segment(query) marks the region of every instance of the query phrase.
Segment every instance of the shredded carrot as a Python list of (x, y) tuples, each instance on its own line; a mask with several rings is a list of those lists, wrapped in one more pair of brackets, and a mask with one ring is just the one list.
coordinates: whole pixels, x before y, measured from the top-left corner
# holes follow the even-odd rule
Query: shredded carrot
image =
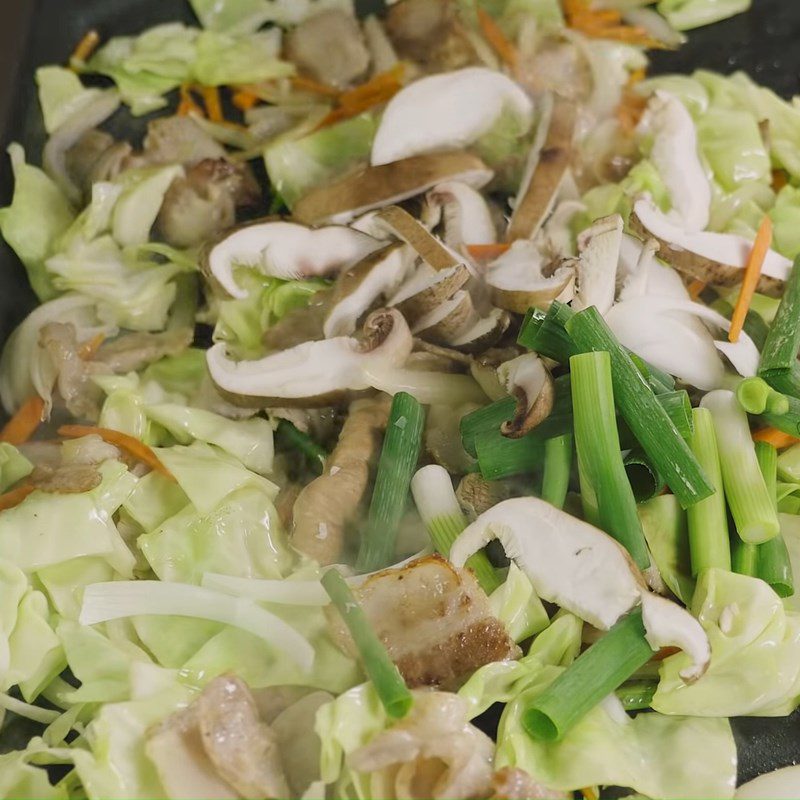
[(780, 191), (785, 186), (788, 184), (788, 173), (782, 169), (774, 169), (772, 172), (771, 188), (776, 192)]
[(91, 339), (82, 344), (78, 351), (78, 355), (81, 360), (88, 361), (92, 359), (99, 349), (105, 340), (105, 335), (102, 333), (98, 333)]
[(195, 113), (201, 116), (205, 116), (203, 110), (193, 97), (191, 89), (192, 87), (188, 84), (182, 84), (179, 89), (180, 97), (180, 101), (176, 113), (181, 116), (186, 116)]
[(562, 5), (568, 26), (590, 37), (611, 39), (645, 47), (653, 49), (664, 49), (664, 44), (650, 36), (645, 29), (639, 26), (626, 25), (623, 21), (621, 11), (614, 9), (593, 9), (588, 0), (562, 0)]
[(707, 286), (706, 282), (696, 279), (691, 281), (687, 288), (689, 294), (692, 300), (696, 301)]
[(773, 427), (765, 427), (753, 433), (752, 440), (764, 442), (771, 444), (778, 449), (782, 449), (796, 444), (800, 439), (792, 435), (779, 430)]
[(474, 258), (481, 260), (489, 260), (497, 258), (507, 251), (511, 247), (510, 243), (497, 243), (495, 244), (469, 244), (465, 245), (467, 252)]
[(222, 107), (219, 90), (214, 86), (203, 86), (201, 92), (209, 121), (220, 123), (224, 121), (224, 117)]
[(377, 75), (368, 81), (347, 91), (341, 93), (338, 97), (338, 105), (318, 124), (318, 129), (355, 116), (375, 106), (387, 102), (402, 88), (404, 69), (403, 64), (397, 64), (393, 68)]
[(145, 464), (165, 476), (174, 479), (173, 475), (158, 458), (151, 448), (132, 436), (115, 430), (101, 427), (78, 425), (63, 425), (58, 430), (58, 435), (67, 438), (77, 438), (94, 434), (99, 436), (105, 441), (118, 447), (123, 450), (130, 456)]
[(293, 87), (299, 90), (318, 94), (329, 97), (338, 98), (341, 93), (336, 88), (320, 82), (308, 77), (302, 76), (293, 76), (290, 80)]
[(16, 446), (27, 442), (41, 423), (44, 409), (44, 400), (37, 394), (28, 398), (0, 431), (0, 441)]
[(738, 341), (748, 311), (760, 277), (763, 264), (769, 250), (772, 240), (772, 223), (770, 218), (765, 215), (760, 225), (744, 271), (741, 289), (731, 319), (731, 325), (728, 337), (729, 341), (734, 343)]
[(599, 800), (599, 796), (597, 790), (593, 787), (585, 787), (579, 790), (585, 800)]
[(620, 103), (616, 110), (616, 116), (622, 130), (626, 135), (632, 135), (637, 127), (647, 105), (647, 99), (636, 92), (634, 87), (643, 80), (646, 74), (643, 69), (634, 71), (630, 74), (626, 85), (623, 90)]
[(480, 7), (477, 7), (477, 17), (483, 36), (504, 63), (513, 71), (516, 67), (518, 58), (516, 48), (513, 43), (509, 40), (490, 14)]
[(233, 93), (231, 100), (235, 107), (243, 112), (248, 111), (260, 102), (260, 98), (254, 93), (248, 90), (240, 89)]
[(0, 511), (8, 510), (18, 505), (30, 495), (36, 488), (29, 483), (24, 483), (0, 495)]
[(70, 63), (76, 63), (81, 64), (87, 61), (100, 43), (100, 36), (97, 30), (91, 29), (85, 34), (75, 48), (70, 58)]

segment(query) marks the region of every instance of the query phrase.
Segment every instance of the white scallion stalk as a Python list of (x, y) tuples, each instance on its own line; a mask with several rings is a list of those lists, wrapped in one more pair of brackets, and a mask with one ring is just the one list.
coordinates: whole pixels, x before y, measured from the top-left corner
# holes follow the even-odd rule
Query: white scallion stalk
[(29, 704), (8, 695), (4, 693), (0, 693), (0, 708), (10, 711), (19, 716), (43, 724), (50, 724), (60, 717), (60, 712), (56, 710), (42, 708), (35, 705)]
[[(460, 508), (448, 472), (440, 465), (429, 465), (417, 471), (411, 482), (411, 492), (420, 515), (435, 547), (443, 556), (448, 557), (453, 543), (467, 525), (467, 520)], [(474, 554), (466, 563), (472, 569), (481, 586), (487, 594), (493, 592), (501, 583), (494, 568), (484, 552)]]
[(329, 604), (329, 598), (320, 581), (305, 581), (254, 579), (237, 577), (214, 573), (204, 573), (201, 583), (202, 587), (236, 597), (247, 598), (256, 601), (290, 605), (309, 606), (323, 606)]
[(423, 405), (460, 405), (468, 403), (486, 404), (487, 400), (485, 393), (471, 376), (466, 375), (387, 367), (370, 364), (364, 371), (366, 378), (373, 387), (392, 395), (402, 391), (411, 395)]
[(774, 500), (769, 492), (760, 469), (746, 414), (740, 406), (733, 392), (726, 390), (716, 390), (706, 394), (700, 406), (711, 411), (719, 454), (724, 492), (739, 535), (744, 542), (758, 544), (770, 540), (779, 534), (780, 527)]
[(255, 604), (252, 600), (239, 598), (198, 586), (168, 582), (142, 580), (138, 581), (116, 581), (91, 584), (85, 590), (79, 621), (86, 626), (111, 620), (143, 615), (172, 615), (211, 620), (236, 627), (251, 633), (284, 653), (306, 672), (311, 669), (314, 659), (314, 650), (310, 643), (293, 628), (281, 619)]

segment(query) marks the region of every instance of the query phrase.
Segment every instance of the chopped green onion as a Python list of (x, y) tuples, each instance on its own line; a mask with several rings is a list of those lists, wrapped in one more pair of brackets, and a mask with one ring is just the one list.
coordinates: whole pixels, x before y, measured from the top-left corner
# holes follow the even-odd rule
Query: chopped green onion
[[(467, 520), (460, 507), (453, 488), (450, 476), (444, 468), (438, 465), (428, 465), (417, 471), (411, 482), (411, 491), (419, 513), (437, 551), (445, 557), (449, 557), (451, 547), (458, 536), (467, 526)], [(470, 557), (465, 563), (473, 572), (484, 591), (489, 594), (501, 585), (502, 581), (485, 553), (481, 551)]]
[(688, 445), (629, 356), (616, 339), (595, 307), (590, 307), (571, 317), (566, 328), (581, 351), (604, 351), (609, 352), (615, 399), (622, 415), (639, 442), (681, 504), (685, 508), (712, 494), (713, 489)]
[(751, 377), (741, 381), (736, 389), (736, 397), (744, 411), (750, 414), (759, 415), (767, 412), (773, 415), (782, 415), (787, 413), (790, 407), (789, 398), (772, 388), (766, 381), (758, 377)]
[(621, 619), (601, 638), (587, 649), (569, 666), (522, 712), (522, 726), (534, 739), (550, 742), (558, 741), (606, 696), (617, 689), (641, 667), (652, 658), (653, 652), (646, 640), (641, 609), (637, 608)]
[(713, 419), (725, 496), (739, 535), (744, 542), (756, 544), (764, 542), (778, 535), (780, 528), (774, 498), (770, 493), (760, 470), (746, 414), (740, 407), (733, 393), (726, 390), (713, 390), (702, 399), (701, 406), (709, 410)]
[(542, 499), (561, 509), (565, 501), (569, 485), (573, 451), (573, 438), (571, 434), (563, 434), (545, 441), (544, 465), (541, 495)]
[(649, 566), (650, 560), (636, 507), (636, 501), (624, 467), (616, 424), (610, 355), (606, 352), (590, 352), (570, 357), (571, 369), (575, 443), (582, 469), (596, 496), (600, 526), (626, 548), (637, 565), (644, 570)]
[(754, 544), (742, 541), (740, 537), (734, 535), (731, 545), (731, 553), (732, 571), (738, 574), (755, 577), (758, 569), (758, 546)]
[(411, 478), (416, 469), (420, 451), (425, 419), (424, 408), (411, 394), (398, 392), (393, 399), (377, 471), (370, 509), (356, 564), (358, 571), (370, 572), (389, 565), (393, 560), (397, 531), (406, 504)]
[(476, 456), (481, 475), (488, 480), (497, 480), (515, 475), (532, 473), (542, 465), (544, 457), (544, 444), (542, 440), (531, 433), (519, 439), (512, 439), (504, 436), (498, 431), (485, 431), (478, 434), (475, 441)]
[(318, 474), (322, 473), (328, 453), (307, 434), (301, 431), (288, 420), (281, 419), (278, 424), (276, 435), (278, 442), (288, 449), (295, 449), (305, 457), (310, 467)]
[(800, 257), (798, 257), (786, 282), (783, 295), (763, 348), (759, 369), (759, 376), (763, 378), (776, 390), (796, 397), (800, 396), (800, 366), (797, 359), (800, 348), (800, 265)]
[(336, 569), (329, 569), (324, 574), (321, 581), (333, 604), (341, 616), (353, 639), (360, 656), (366, 673), (370, 679), (387, 714), (394, 719), (402, 718), (407, 714), (413, 703), (413, 698), (396, 666), (391, 660), (385, 648), (367, 619), (363, 610), (353, 595), (347, 583)]
[(509, 396), (478, 409), (462, 417), (459, 426), (463, 447), (469, 455), (476, 457), (475, 441), (479, 432), (498, 431), (503, 423), (513, 418), (517, 403), (515, 399)]
[[(787, 548), (783, 536), (780, 532), (776, 537), (758, 546), (756, 576), (768, 583), (780, 597), (789, 597), (794, 594), (793, 573)], [(767, 442), (756, 442), (755, 447), (757, 459), (769, 491), (777, 508), (777, 449)]]
[(615, 694), (626, 711), (637, 711), (647, 709), (651, 707), (653, 697), (658, 686), (658, 682), (654, 680), (634, 680), (626, 683), (616, 690)]
[(715, 568), (731, 571), (731, 555), (727, 515), (719, 456), (713, 421), (710, 410), (696, 407), (693, 411), (694, 431), (689, 441), (691, 449), (715, 490), (713, 494), (691, 506), (687, 510), (688, 532), (692, 572), (696, 576), (706, 569)]
[(773, 413), (768, 409), (761, 414), (760, 418), (764, 423), (792, 436), (800, 437), (800, 399), (792, 396), (782, 395), (788, 401), (788, 409), (783, 413), (779, 414)]
[(623, 459), (623, 465), (635, 498), (637, 502), (644, 502), (662, 493), (667, 486), (658, 471), (641, 448), (636, 448), (629, 451)]

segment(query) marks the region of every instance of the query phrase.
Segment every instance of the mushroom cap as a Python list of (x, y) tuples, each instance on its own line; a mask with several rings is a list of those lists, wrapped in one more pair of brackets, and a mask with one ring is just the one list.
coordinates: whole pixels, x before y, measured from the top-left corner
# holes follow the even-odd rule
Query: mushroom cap
[(501, 425), (501, 432), (506, 436), (512, 438), (520, 438), (532, 430), (550, 415), (555, 397), (554, 381), (543, 362), (536, 353), (526, 353), (500, 365), (497, 370), (498, 376), (508, 392), (517, 399), (517, 406), (514, 417)]
[(427, 204), (437, 225), (441, 218), (444, 227), (443, 238), (445, 243), (453, 249), (465, 244), (491, 244), (497, 242), (497, 234), (490, 209), (483, 195), (470, 186), (460, 181), (452, 180), (442, 182), (433, 187), (426, 195)]
[(538, 498), (522, 497), (503, 501), (482, 514), (462, 532), (451, 548), (450, 559), (457, 568), (463, 566), (468, 558), (493, 539), (499, 539), (508, 555), (527, 575), (540, 597), (563, 607), (602, 630), (607, 630), (625, 613), (638, 603), (644, 583), (640, 573), (623, 547), (605, 533)]
[(249, 266), (257, 268), (266, 275), (289, 280), (332, 274), (351, 266), (382, 246), (381, 242), (366, 234), (343, 226), (330, 226), (312, 229), (298, 223), (281, 220), (271, 220), (241, 227), (226, 235), (208, 250), (205, 260), (206, 269), (228, 294), (237, 299), (245, 298), (247, 294), (234, 279), (234, 266)]
[(293, 219), (309, 224), (319, 224), (327, 222), (346, 223), (370, 210), (397, 203), (423, 193), (444, 180), (457, 180), (477, 189), (489, 183), (495, 173), (476, 156), (463, 151), (454, 151), (414, 156), (383, 165), (363, 168), (325, 185), (312, 189), (294, 204)]
[(465, 265), (460, 264), (445, 270), (435, 271), (426, 264), (422, 264), (417, 270), (389, 301), (387, 305), (397, 307), (411, 323), (415, 324), (419, 318), (429, 313), (467, 284), (470, 277), (469, 271)]
[(614, 302), (618, 265), (622, 240), (623, 220), (619, 214), (614, 214), (595, 221), (592, 226), (581, 233), (578, 239), (578, 245), (580, 253), (576, 263), (577, 268), (575, 298), (572, 304), (577, 311), (595, 305), (601, 314), (606, 314), (611, 308)]
[(459, 290), (451, 297), (443, 302), (426, 314), (418, 318), (412, 328), (412, 333), (422, 338), (436, 343), (447, 344), (463, 330), (472, 324), (477, 317), (470, 294), (464, 290)]
[(362, 338), (342, 337), (307, 342), (257, 360), (235, 362), (228, 357), (223, 342), (214, 346), (207, 352), (207, 363), (212, 379), (219, 388), (231, 394), (280, 401), (303, 399), (310, 405), (321, 396), (328, 400), (333, 397), (370, 388), (371, 384), (364, 370), (371, 365), (390, 367), (401, 367), (410, 353), (413, 345), (411, 334), (403, 317), (397, 310), (383, 309), (372, 313), (365, 323)]
[[(677, 226), (659, 210), (650, 198), (644, 197), (636, 201), (631, 219), (631, 227), (645, 238), (649, 235), (655, 238), (659, 245), (661, 257), (680, 272), (713, 285), (731, 287), (739, 284), (753, 243), (738, 235), (704, 231), (688, 232)], [(791, 261), (773, 250), (769, 250), (763, 264), (756, 291), (774, 297), (780, 297), (792, 266)]]
[(483, 67), (467, 67), (459, 70), (424, 77), (408, 85), (392, 98), (385, 109), (373, 143), (371, 161), (373, 166), (386, 164), (415, 155), (469, 146), (490, 130), (503, 111), (510, 111), (520, 119), (521, 127), (529, 127), (533, 118), (533, 102), (521, 86), (501, 72)]
[(451, 338), (449, 345), (454, 348), (467, 353), (481, 352), (485, 349), (494, 345), (502, 336), (508, 328), (511, 322), (510, 315), (501, 308), (491, 308), (487, 315), (476, 320), (473, 325), (462, 331), (458, 335)]
[(340, 273), (332, 289), (329, 305), (329, 310), (323, 326), (323, 331), (326, 338), (351, 335), (356, 328), (358, 320), (368, 311), (377, 298), (390, 294), (395, 291), (407, 276), (413, 264), (410, 249), (397, 241), (371, 253), (354, 266)]

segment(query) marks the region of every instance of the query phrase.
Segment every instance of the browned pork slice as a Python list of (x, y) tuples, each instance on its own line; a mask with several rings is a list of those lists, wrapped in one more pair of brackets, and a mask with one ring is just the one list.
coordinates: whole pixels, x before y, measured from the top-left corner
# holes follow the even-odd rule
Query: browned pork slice
[[(410, 687), (429, 686), (455, 688), (476, 669), (490, 662), (517, 658), (520, 652), (500, 621), (492, 615), (486, 596), (469, 570), (456, 570), (442, 557), (435, 555), (413, 561), (401, 569), (387, 569), (370, 577), (354, 591), (368, 618)], [(334, 623), (338, 638), (352, 651), (352, 645), (337, 614)]]

